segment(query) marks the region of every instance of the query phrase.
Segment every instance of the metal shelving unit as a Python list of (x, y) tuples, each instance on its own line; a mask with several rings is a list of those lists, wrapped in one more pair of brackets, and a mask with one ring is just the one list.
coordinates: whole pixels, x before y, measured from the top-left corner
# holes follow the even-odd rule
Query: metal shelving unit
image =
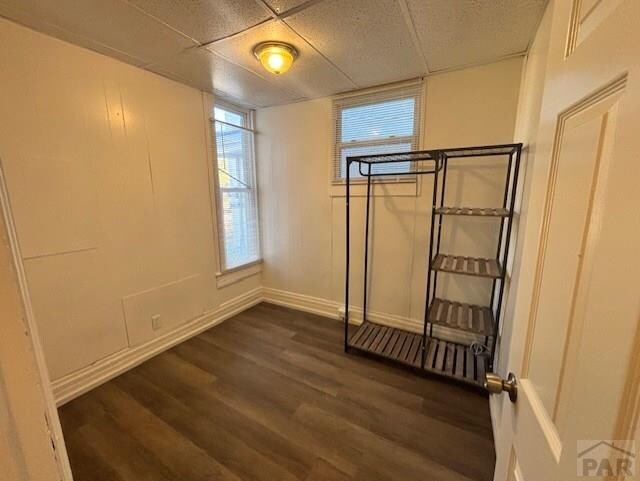
[[(346, 242), (344, 351), (351, 349), (391, 360), (415, 369), (444, 376), (472, 385), (481, 386), (486, 372), (492, 368), (495, 355), (496, 338), (500, 327), (507, 263), (512, 229), (516, 189), (519, 172), (522, 144), (507, 144), (474, 147), (454, 148), (402, 153), (348, 157), (346, 181)], [(423, 333), (412, 332), (372, 322), (367, 318), (370, 209), (372, 180), (378, 177), (420, 176), (434, 175), (433, 187)], [(457, 159), (479, 158), (496, 157), (504, 160), (506, 172), (502, 206), (445, 206), (448, 166)], [(354, 163), (366, 184), (363, 310), (363, 323), (351, 334), (349, 322), (349, 298), (351, 170)], [(495, 218), (499, 230), (495, 258), (481, 258), (440, 252), (442, 233), (448, 216), (471, 216)], [(443, 273), (484, 278), (492, 283), (490, 297), (485, 305), (475, 305), (436, 296), (439, 275)], [(477, 343), (487, 349), (480, 349), (434, 336), (434, 327), (441, 327), (466, 333), (481, 340)]]

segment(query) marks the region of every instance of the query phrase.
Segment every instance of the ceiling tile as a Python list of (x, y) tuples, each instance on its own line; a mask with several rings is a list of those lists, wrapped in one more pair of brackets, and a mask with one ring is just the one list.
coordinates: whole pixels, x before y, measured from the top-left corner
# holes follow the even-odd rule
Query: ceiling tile
[(85, 38), (87, 42), (73, 41), (94, 50), (96, 45), (103, 45), (107, 50), (121, 52), (124, 57), (137, 59), (136, 63), (150, 63), (194, 45), (194, 42), (149, 17), (133, 7), (119, 0), (56, 0), (55, 2), (47, 0), (0, 0), (0, 14), (18, 22), (65, 40)]
[(368, 86), (417, 77), (425, 73), (423, 64), (419, 53), (415, 47), (399, 6), (396, 0), (354, 0), (347, 2), (336, 0), (325, 0), (290, 16), (285, 21), (327, 57), (360, 86)]
[(51, 24), (47, 24), (32, 16), (20, 10), (16, 10), (0, 5), (0, 14), (11, 20), (47, 35), (72, 44), (91, 50), (127, 63), (136, 66), (141, 66), (147, 62), (101, 44), (91, 39), (73, 33)]
[(182, 53), (166, 59), (159, 63), (145, 67), (149, 70), (185, 83), (199, 89), (211, 92), (222, 92), (232, 101), (251, 107), (263, 107), (300, 100), (300, 96), (293, 92), (287, 91), (272, 84), (266, 80), (243, 68), (225, 60), (211, 53), (205, 49), (191, 49)]
[[(262, 0), (274, 9), (279, 8), (285, 20), (270, 21), (267, 9), (254, 0), (0, 0), (0, 15), (50, 35), (148, 69), (207, 91), (224, 92), (237, 101), (254, 106), (265, 106), (328, 95), (347, 90), (416, 77), (426, 73), (421, 54), (417, 50), (397, 0)], [(426, 57), (430, 71), (434, 71), (493, 61), (505, 56), (526, 50), (548, 0), (406, 0), (421, 48)], [(253, 45), (266, 40), (281, 40), (294, 44), (300, 51), (300, 56), (290, 72), (282, 76), (274, 76), (264, 71), (252, 55)], [(215, 55), (194, 45), (234, 34), (208, 46)]]
[(407, 0), (421, 46), (425, 54), (430, 71), (435, 71), (492, 61), (508, 55), (525, 52), (543, 13), (547, 0), (441, 0), (435, 1)]
[[(214, 43), (207, 48), (267, 78), (269, 82), (282, 88), (298, 92), (302, 97), (311, 98), (330, 95), (355, 88), (353, 83), (312, 48), (281, 21), (271, 21), (244, 33), (222, 41)], [(256, 44), (269, 40), (277, 40), (286, 42), (295, 46), (299, 52), (299, 56), (289, 72), (283, 75), (275, 75), (265, 71), (253, 54), (253, 49)]]
[(303, 4), (308, 2), (310, 0), (265, 0), (268, 5), (275, 11), (279, 14), (285, 13), (287, 11), (297, 7)]
[(266, 9), (258, 4), (255, 0), (151, 0), (127, 0), (146, 12), (201, 43), (205, 43), (222, 38), (256, 25), (270, 17)]

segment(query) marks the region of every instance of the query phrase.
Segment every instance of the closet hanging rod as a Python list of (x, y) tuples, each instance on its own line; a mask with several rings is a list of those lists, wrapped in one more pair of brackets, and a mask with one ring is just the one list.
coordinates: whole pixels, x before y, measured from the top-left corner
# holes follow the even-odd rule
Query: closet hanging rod
[[(405, 176), (420, 175), (433, 174), (437, 171), (440, 171), (442, 168), (442, 163), (438, 163), (436, 160), (437, 169), (424, 171), (420, 170), (412, 170), (404, 172), (387, 172), (371, 173), (371, 167), (369, 167), (369, 172), (367, 173), (362, 172), (362, 164), (360, 163), (358, 167), (359, 174), (363, 177), (367, 178), (370, 177), (393, 176), (391, 177)], [(350, 163), (348, 160), (348, 164), (350, 167)]]

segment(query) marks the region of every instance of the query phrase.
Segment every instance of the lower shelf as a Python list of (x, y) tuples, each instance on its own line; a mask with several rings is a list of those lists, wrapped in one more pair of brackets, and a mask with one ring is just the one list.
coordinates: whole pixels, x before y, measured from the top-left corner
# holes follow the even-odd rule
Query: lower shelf
[[(422, 335), (365, 321), (351, 337), (349, 341), (349, 346), (358, 350), (410, 366), (417, 369), (422, 369)], [(467, 346), (429, 337), (426, 341), (425, 362), (424, 371), (448, 377), (469, 384), (479, 386), (483, 385), (488, 366), (488, 357), (484, 355), (477, 355)]]

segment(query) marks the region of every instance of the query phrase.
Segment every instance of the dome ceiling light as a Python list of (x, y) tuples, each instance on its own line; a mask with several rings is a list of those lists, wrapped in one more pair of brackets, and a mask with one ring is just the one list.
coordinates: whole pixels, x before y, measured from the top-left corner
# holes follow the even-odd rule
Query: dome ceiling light
[(258, 44), (254, 47), (253, 52), (255, 56), (266, 70), (277, 75), (284, 73), (289, 69), (298, 55), (298, 52), (294, 46), (282, 42), (269, 41)]

